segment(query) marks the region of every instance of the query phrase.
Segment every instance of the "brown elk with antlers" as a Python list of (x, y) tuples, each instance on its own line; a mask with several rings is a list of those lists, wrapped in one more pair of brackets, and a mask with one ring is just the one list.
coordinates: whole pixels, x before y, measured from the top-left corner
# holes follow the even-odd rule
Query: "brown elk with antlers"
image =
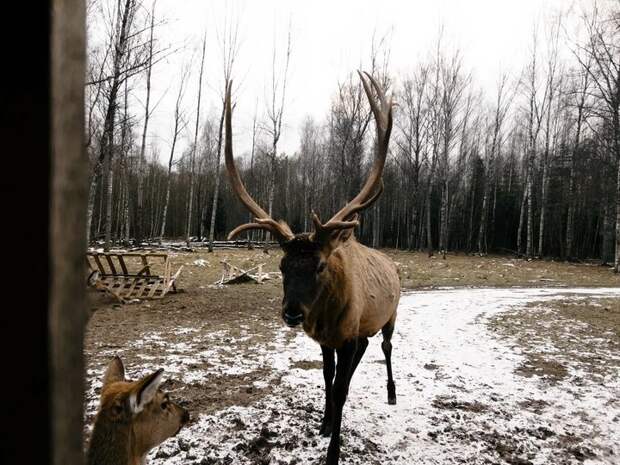
[[(387, 256), (357, 242), (352, 230), (359, 225), (357, 214), (372, 204), (383, 191), (382, 177), (392, 125), (392, 104), (375, 80), (368, 74), (359, 74), (376, 121), (377, 133), (377, 152), (369, 175), (359, 194), (324, 224), (313, 212), (314, 232), (294, 234), (284, 221), (275, 221), (253, 200), (244, 187), (233, 160), (231, 120), (231, 83), (227, 85), (225, 124), (226, 122), (225, 162), (233, 188), (241, 201), (255, 217), (255, 222), (238, 226), (229, 235), (229, 240), (247, 229), (262, 229), (270, 231), (278, 240), (284, 252), (280, 267), (282, 272), (284, 293), (282, 305), (282, 318), (287, 325), (292, 327), (302, 324), (305, 332), (321, 345), (326, 397), (325, 408), (320, 433), (327, 437), (331, 436), (327, 457), (327, 465), (336, 465), (339, 459), (342, 411), (347, 395), (351, 378), (367, 347), (369, 338), (381, 330), (383, 335), (382, 348), (386, 358), (388, 404), (396, 404), (396, 396), (391, 364), (391, 342), (400, 294), (400, 280), (396, 266)], [(371, 87), (378, 96), (374, 98)], [(336, 366), (335, 351), (338, 357)]]

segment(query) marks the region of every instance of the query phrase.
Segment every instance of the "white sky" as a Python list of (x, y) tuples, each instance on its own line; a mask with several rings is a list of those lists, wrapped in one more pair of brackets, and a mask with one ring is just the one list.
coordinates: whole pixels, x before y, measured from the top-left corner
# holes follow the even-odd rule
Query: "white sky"
[[(265, 113), (265, 101), (270, 84), (274, 37), (279, 51), (283, 54), (290, 17), (292, 28), (292, 53), (282, 136), (279, 151), (294, 152), (297, 148), (301, 123), (308, 114), (320, 122), (325, 117), (339, 80), (358, 68), (368, 69), (372, 37), (388, 35), (390, 48), (390, 71), (394, 74), (413, 69), (431, 50), (441, 23), (449, 42), (461, 49), (467, 67), (473, 70), (475, 82), (493, 91), (500, 68), (519, 71), (526, 61), (534, 23), (549, 13), (570, 6), (571, 0), (313, 0), (262, 0), (258, 1), (190, 0), (157, 0), (157, 16), (169, 21), (157, 31), (161, 45), (188, 44), (185, 49), (155, 66), (152, 79), (152, 101), (159, 101), (165, 89), (169, 89), (152, 117), (148, 133), (149, 139), (159, 146), (162, 159), (167, 158), (172, 130), (173, 108), (182, 67), (194, 55), (193, 70), (185, 96), (184, 104), (190, 123), (180, 142), (177, 157), (192, 139), (196, 105), (200, 42), (205, 26), (207, 30), (207, 50), (202, 113), (218, 114), (222, 81), (222, 59), (216, 29), (221, 29), (226, 15), (240, 18), (240, 48), (233, 74), (238, 105), (234, 115), (235, 152), (238, 156), (250, 149), (252, 117), (257, 104), (260, 119)], [(136, 104), (133, 112), (141, 119), (142, 109)]]

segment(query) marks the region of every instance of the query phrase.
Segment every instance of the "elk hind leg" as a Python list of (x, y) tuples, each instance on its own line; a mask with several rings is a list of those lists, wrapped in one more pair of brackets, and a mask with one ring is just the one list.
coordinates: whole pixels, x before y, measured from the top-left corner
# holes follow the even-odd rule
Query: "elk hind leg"
[(388, 404), (392, 405), (396, 405), (396, 397), (395, 384), (393, 379), (392, 370), (391, 359), (392, 347), (391, 340), (394, 330), (394, 317), (382, 328), (383, 341), (381, 346), (385, 357), (386, 363), (388, 380), (387, 382)]

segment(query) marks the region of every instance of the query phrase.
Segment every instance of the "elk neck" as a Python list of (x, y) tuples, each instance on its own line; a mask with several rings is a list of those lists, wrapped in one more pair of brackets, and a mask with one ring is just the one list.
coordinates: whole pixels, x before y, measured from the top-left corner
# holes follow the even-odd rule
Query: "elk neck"
[(304, 331), (313, 339), (321, 344), (333, 347), (340, 347), (343, 337), (341, 323), (349, 311), (351, 287), (347, 272), (347, 255), (351, 247), (355, 247), (355, 238), (351, 237), (348, 241), (332, 252), (328, 260), (326, 273), (322, 280), (323, 284), (323, 289), (313, 304), (303, 324)]

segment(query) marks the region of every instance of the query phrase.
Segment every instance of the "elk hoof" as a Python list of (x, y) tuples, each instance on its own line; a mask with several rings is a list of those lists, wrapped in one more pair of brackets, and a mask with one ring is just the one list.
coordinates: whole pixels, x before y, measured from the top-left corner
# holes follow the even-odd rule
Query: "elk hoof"
[(388, 389), (388, 404), (391, 405), (396, 405), (396, 397), (395, 386), (393, 382), (388, 382), (387, 391)]

